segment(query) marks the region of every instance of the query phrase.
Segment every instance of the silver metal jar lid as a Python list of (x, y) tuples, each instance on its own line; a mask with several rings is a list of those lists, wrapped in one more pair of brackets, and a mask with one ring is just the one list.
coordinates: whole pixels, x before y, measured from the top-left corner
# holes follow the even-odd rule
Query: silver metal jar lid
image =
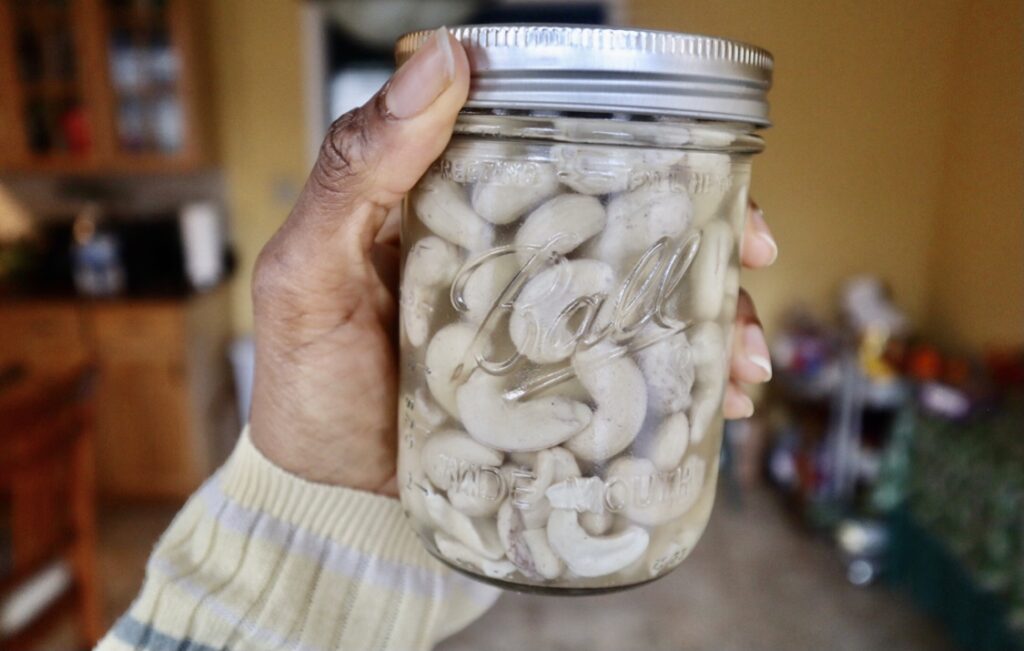
[[(773, 57), (768, 51), (739, 42), (706, 36), (659, 31), (566, 25), (473, 25), (453, 27), (451, 33), (466, 49), (473, 74), (467, 106), (473, 108), (608, 112), (682, 116), (701, 119), (750, 123), (759, 126), (769, 126), (767, 93), (771, 83)], [(394, 51), (399, 66), (433, 35), (431, 31), (415, 31), (400, 37)]]

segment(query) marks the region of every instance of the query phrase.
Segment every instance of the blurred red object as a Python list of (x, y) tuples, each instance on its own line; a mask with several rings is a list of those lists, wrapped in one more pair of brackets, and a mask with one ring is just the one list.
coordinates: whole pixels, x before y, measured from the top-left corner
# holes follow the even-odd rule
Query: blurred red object
[(1024, 386), (1024, 349), (996, 349), (989, 352), (986, 358), (986, 364), (993, 379), (999, 386), (1005, 387)]
[(91, 147), (91, 134), (87, 117), (82, 106), (75, 105), (69, 108), (61, 115), (61, 128), (69, 150), (75, 153), (86, 153)]
[(971, 366), (968, 359), (961, 357), (949, 357), (945, 360), (943, 375), (943, 381), (947, 384), (960, 387), (967, 385), (971, 379)]
[(926, 345), (919, 345), (912, 350), (909, 357), (909, 362), (907, 366), (907, 371), (912, 378), (919, 381), (928, 381), (937, 379), (941, 373), (942, 367), (942, 360), (938, 351), (933, 347)]

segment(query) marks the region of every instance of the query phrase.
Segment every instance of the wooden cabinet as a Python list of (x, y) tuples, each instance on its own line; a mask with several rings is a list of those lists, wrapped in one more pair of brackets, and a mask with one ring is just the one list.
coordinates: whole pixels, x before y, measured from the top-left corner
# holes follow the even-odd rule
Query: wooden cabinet
[(186, 495), (200, 483), (211, 466), (208, 447), (190, 427), (188, 394), (185, 375), (178, 362), (158, 359), (149, 361), (119, 360), (103, 364), (97, 394), (99, 407), (96, 417), (98, 440), (98, 469), (102, 490), (109, 494), (147, 497)]
[(194, 32), (202, 22), (201, 3), (185, 0), (0, 0), (0, 170), (9, 171), (102, 172), (176, 171), (198, 168), (206, 159), (205, 129), (199, 118), (198, 91), (203, 63)]
[(10, 361), (30, 360), (33, 366), (45, 369), (62, 368), (84, 362), (92, 357), (87, 335), (83, 308), (76, 304), (41, 302), (29, 302), (0, 307), (0, 366)]
[(95, 412), (97, 443), (98, 484), (102, 493), (109, 496), (135, 498), (181, 498), (190, 494), (226, 457), (240, 431), (227, 352), (230, 335), (229, 308), (226, 287), (188, 300), (14, 303), (0, 307), (0, 362), (19, 359), (32, 366), (57, 366), (71, 355), (94, 360), (99, 369)]

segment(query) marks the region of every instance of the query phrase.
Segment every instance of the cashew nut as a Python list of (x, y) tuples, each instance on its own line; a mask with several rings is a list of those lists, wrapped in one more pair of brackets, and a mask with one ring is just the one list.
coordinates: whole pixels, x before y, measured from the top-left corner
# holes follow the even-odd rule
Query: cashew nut
[(482, 219), (470, 206), (461, 187), (453, 182), (445, 179), (435, 173), (423, 178), (413, 196), (413, 205), (416, 213), (423, 224), (438, 236), (469, 251), (479, 251), (490, 246), (492, 239), (492, 226)]
[[(574, 116), (569, 118), (557, 118), (552, 120), (553, 126), (558, 134), (568, 142), (586, 142), (599, 138), (603, 140), (635, 146), (639, 143), (656, 143), (663, 148), (675, 148), (685, 146), (691, 142), (690, 125), (664, 121), (652, 122), (628, 120), (616, 120), (612, 121), (602, 118), (583, 118)], [(668, 165), (675, 163), (681, 155), (676, 151), (654, 150), (667, 160)], [(615, 155), (619, 156), (632, 154), (631, 149), (623, 153), (620, 147)]]
[(573, 360), (573, 366), (577, 376), (594, 400), (596, 409), (589, 424), (584, 430), (567, 441), (564, 445), (579, 458), (588, 461), (598, 461), (610, 458), (630, 445), (639, 432), (645, 418), (647, 405), (647, 389), (643, 374), (634, 362), (623, 354), (624, 350), (604, 339), (590, 348), (577, 352)]
[(418, 387), (414, 393), (413, 401), (414, 405), (414, 412), (422, 422), (432, 428), (440, 426), (448, 417), (444, 410), (431, 398), (427, 389), (423, 387)]
[(560, 396), (582, 402), (590, 400), (589, 394), (576, 377), (571, 377), (563, 381), (538, 391), (534, 397), (543, 397)]
[(435, 433), (428, 437), (423, 446), (422, 453), (424, 470), (434, 486), (442, 490), (447, 490), (460, 479), (460, 472), (464, 472), (467, 468), (473, 469), (481, 467), (499, 467), (504, 459), (503, 453), (484, 446), (474, 440), (464, 433), (456, 430), (446, 430)]
[(489, 375), (478, 368), (456, 392), (458, 409), (465, 427), (471, 436), (481, 443), (500, 450), (511, 451), (534, 451), (559, 445), (587, 426), (591, 419), (590, 409), (582, 403), (559, 397), (536, 398), (519, 402), (506, 399), (503, 393), (504, 385), (503, 378)]
[(685, 412), (679, 412), (669, 416), (660, 423), (650, 440), (645, 446), (644, 451), (658, 470), (666, 472), (678, 467), (686, 451), (689, 440), (689, 422)]
[(722, 329), (719, 325), (713, 322), (702, 322), (688, 329), (692, 358), (695, 365), (696, 379), (697, 383), (705, 384), (715, 380), (714, 384), (721, 384), (724, 379), (724, 369), (727, 356)]
[(448, 416), (430, 396), (426, 388), (420, 387), (411, 394), (405, 393), (400, 403), (402, 407), (401, 420), (404, 429), (419, 435), (427, 434), (435, 430), (447, 420)]
[[(705, 529), (711, 513), (714, 500), (714, 490), (703, 490), (701, 496), (685, 517), (676, 522), (654, 528), (645, 561), (648, 573), (652, 577), (661, 575), (681, 563), (693, 550)], [(716, 481), (716, 470), (708, 480), (709, 486), (714, 486)]]
[(469, 273), (462, 290), (461, 296), (466, 308), (465, 315), (468, 320), (474, 323), (482, 323), (505, 289), (520, 270), (517, 264), (516, 256), (510, 254), (493, 257), (481, 263)]
[[(690, 128), (690, 139), (693, 144), (701, 147), (714, 148), (725, 148), (732, 144), (736, 139), (736, 135), (732, 132), (719, 127), (711, 126), (705, 126), (698, 124), (693, 124)], [(701, 154), (705, 152), (691, 152), (691, 154)]]
[(701, 442), (710, 428), (721, 407), (721, 402), (726, 381), (727, 353), (721, 328), (714, 322), (705, 322), (697, 325), (689, 330), (695, 369), (695, 384), (693, 392), (693, 401), (689, 410), (690, 436), (691, 443), (697, 444)]
[(580, 514), (579, 519), (580, 525), (590, 534), (596, 536), (605, 534), (612, 529), (615, 519), (615, 515), (609, 511), (598, 513), (588, 511)]
[(435, 544), (439, 552), (446, 558), (461, 566), (469, 565), (479, 569), (488, 577), (499, 579), (507, 578), (515, 572), (516, 568), (509, 560), (494, 560), (486, 557), (454, 539), (447, 536), (440, 532), (436, 532), (434, 538)]
[(448, 492), (448, 497), (451, 504), (455, 509), (471, 517), (480, 518), (494, 516), (501, 504), (502, 487), (495, 482), (500, 481), (496, 475), (486, 474), (476, 480), (468, 478)]
[(600, 477), (572, 477), (552, 485), (544, 492), (551, 507), (555, 509), (570, 510), (583, 513), (589, 512), (596, 513), (603, 513), (605, 509), (605, 485)]
[(502, 453), (483, 446), (464, 433), (456, 430), (447, 430), (432, 434), (423, 445), (422, 453), (424, 470), (433, 485), (447, 492), (452, 506), (471, 517), (489, 516), (497, 512), (505, 491), (504, 481), (498, 470), (504, 458)]
[(535, 363), (553, 363), (569, 358), (576, 346), (578, 338), (573, 330), (575, 320), (593, 312), (600, 297), (606, 296), (614, 285), (614, 272), (608, 264), (594, 260), (562, 261), (540, 272), (526, 283), (515, 300), (509, 324), (509, 331), (512, 341), (520, 352)]
[(667, 180), (668, 169), (684, 158), (685, 153), (673, 150), (636, 148), (632, 150), (615, 147), (591, 145), (560, 144), (552, 147), (550, 153), (560, 181), (579, 193), (590, 195), (604, 195), (622, 192), (652, 180), (657, 181), (660, 175), (662, 181)]
[(399, 301), (403, 327), (409, 342), (415, 347), (421, 346), (426, 342), (433, 313), (443, 290), (451, 283), (461, 264), (461, 256), (457, 247), (435, 236), (428, 236), (418, 241), (409, 252), (403, 274)]
[(622, 160), (618, 150), (609, 148), (568, 144), (557, 144), (549, 150), (560, 181), (579, 193), (590, 195), (601, 195), (625, 191), (630, 184), (629, 165)]
[(550, 515), (552, 508), (547, 499), (545, 499), (532, 506), (525, 508), (526, 509), (516, 507), (519, 513), (522, 518), (526, 528), (531, 529), (543, 528), (546, 524), (547, 520)]
[(702, 493), (705, 477), (706, 461), (695, 455), (691, 455), (676, 469), (668, 473), (659, 473), (653, 462), (647, 459), (632, 457), (623, 457), (613, 462), (607, 472), (606, 483), (609, 494), (626, 517), (635, 523), (648, 526), (660, 525), (683, 516), (696, 502)]
[(531, 452), (511, 452), (508, 456), (513, 463), (532, 468), (536, 461), (537, 454), (536, 450)]
[[(534, 473), (521, 467), (506, 463), (501, 469), (501, 473), (505, 481), (511, 501), (515, 505), (517, 501), (522, 501), (522, 493), (529, 495), (530, 487), (535, 478)], [(516, 508), (524, 523), (528, 529), (540, 528), (545, 526), (550, 512), (550, 506), (546, 500), (539, 500), (530, 505), (525, 503), (517, 505)], [(536, 453), (514, 453), (509, 455), (511, 457), (515, 456), (536, 455)], [(525, 465), (532, 466), (532, 461)]]
[(693, 207), (687, 194), (645, 186), (636, 190), (617, 195), (607, 205), (607, 223), (601, 234), (589, 241), (583, 250), (586, 257), (604, 261), (612, 265), (618, 273), (625, 273), (639, 259), (642, 254), (663, 237), (678, 239), (686, 232), (692, 221)]
[[(570, 478), (580, 476), (580, 470), (573, 455), (563, 448), (553, 448), (532, 454), (533, 458), (526, 464), (534, 470), (516, 475), (517, 470), (513, 470), (513, 478), (510, 482), (513, 503), (529, 530), (545, 526), (551, 507), (546, 495), (547, 489), (552, 485)], [(527, 478), (531, 480), (521, 484), (516, 480), (520, 477)]]
[(564, 565), (561, 560), (550, 547), (543, 525), (539, 528), (531, 528), (527, 527), (518, 509), (513, 505), (512, 500), (507, 500), (498, 512), (497, 524), (499, 536), (505, 549), (507, 558), (525, 575), (536, 580), (557, 578), (564, 570)]
[(459, 417), (456, 398), (457, 381), (456, 372), (459, 367), (467, 362), (470, 350), (476, 335), (476, 328), (471, 325), (463, 323), (454, 323), (441, 328), (434, 336), (428, 344), (425, 355), (425, 373), (427, 384), (435, 400), (449, 413), (457, 418)]
[(585, 241), (596, 235), (605, 227), (605, 211), (600, 201), (593, 197), (574, 194), (563, 194), (547, 201), (531, 213), (519, 228), (515, 237), (515, 245), (520, 265), (524, 265), (537, 253), (542, 251), (550, 255), (566, 255)]
[(490, 519), (473, 519), (456, 509), (442, 496), (436, 493), (429, 493), (424, 498), (427, 512), (436, 527), (474, 552), (488, 559), (495, 560), (502, 558), (504, 554), (494, 521)]
[[(695, 372), (691, 354), (691, 348), (684, 331), (663, 338), (637, 352), (636, 359), (645, 379), (648, 393), (648, 406), (656, 415), (666, 415), (687, 409), (690, 405)], [(646, 333), (654, 336), (660, 333), (649, 326)]]
[(643, 555), (649, 543), (650, 538), (648, 532), (640, 527), (633, 525), (618, 533), (606, 536), (592, 536), (580, 525), (576, 511), (555, 509), (548, 520), (547, 535), (551, 548), (564, 560), (571, 571), (582, 577), (598, 577), (613, 573), (633, 563)]
[(544, 578), (550, 580), (557, 578), (563, 573), (565, 567), (561, 559), (554, 551), (551, 546), (545, 528), (523, 530), (521, 536), (532, 558), (533, 564), (537, 572)]
[(694, 219), (698, 226), (717, 216), (724, 198), (734, 183), (731, 171), (731, 160), (728, 154), (723, 153), (691, 151), (687, 153), (683, 165), (684, 173), (689, 177), (694, 209)]
[(434, 491), (422, 467), (422, 447), (427, 437), (425, 434), (427, 430), (421, 428), (414, 418), (401, 418), (399, 422), (399, 433), (402, 452), (398, 455), (397, 466), (397, 480), (402, 485), (401, 498), (403, 508), (415, 527), (421, 527), (432, 522), (425, 501), (425, 495)]
[(721, 317), (724, 321), (729, 322), (733, 321), (738, 302), (740, 285), (740, 272), (738, 266), (730, 266), (726, 275), (724, 304), (723, 306), (724, 310)]
[(557, 447), (538, 451), (533, 466), (533, 474), (535, 478), (528, 486), (522, 487), (517, 491), (517, 506), (527, 507), (536, 505), (545, 500), (545, 492), (552, 484), (560, 482), (572, 477), (579, 477), (581, 473), (575, 457), (567, 449)]
[(694, 400), (689, 412), (691, 426), (690, 430), (691, 442), (699, 445), (711, 430), (720, 414), (724, 386), (716, 389), (708, 385), (702, 385), (694, 391)]
[(554, 168), (547, 164), (534, 164), (537, 174), (527, 182), (509, 182), (504, 180), (488, 181), (481, 181), (475, 184), (471, 196), (471, 204), (477, 214), (493, 224), (502, 225), (510, 223), (559, 191), (559, 182)]
[(703, 227), (700, 245), (691, 267), (690, 276), (693, 280), (691, 291), (690, 316), (697, 320), (714, 320), (720, 315), (727, 289), (726, 284), (727, 277), (734, 250), (734, 240), (729, 225), (721, 220), (712, 220)]

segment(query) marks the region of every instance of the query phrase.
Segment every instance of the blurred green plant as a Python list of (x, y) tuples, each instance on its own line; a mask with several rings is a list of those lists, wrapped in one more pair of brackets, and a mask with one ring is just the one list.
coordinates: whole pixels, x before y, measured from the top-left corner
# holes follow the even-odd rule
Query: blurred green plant
[(1011, 622), (1024, 629), (1024, 401), (1018, 398), (989, 413), (964, 422), (951, 421), (921, 416), (917, 420), (910, 446), (906, 496), (908, 510), (918, 522), (939, 539), (958, 557), (980, 587), (1005, 596), (1009, 601)]

